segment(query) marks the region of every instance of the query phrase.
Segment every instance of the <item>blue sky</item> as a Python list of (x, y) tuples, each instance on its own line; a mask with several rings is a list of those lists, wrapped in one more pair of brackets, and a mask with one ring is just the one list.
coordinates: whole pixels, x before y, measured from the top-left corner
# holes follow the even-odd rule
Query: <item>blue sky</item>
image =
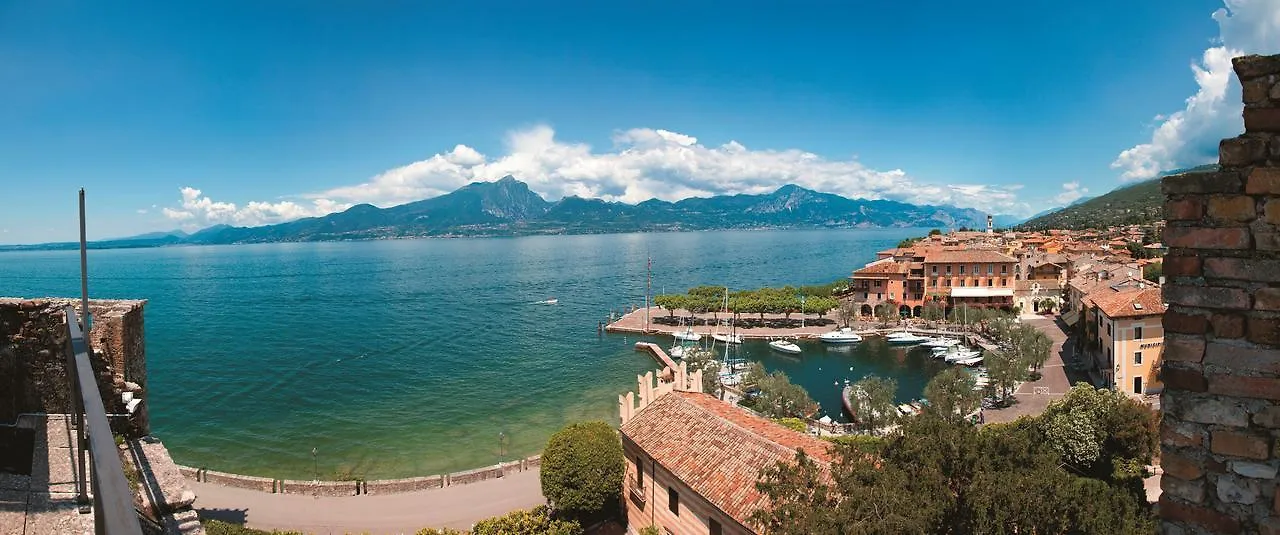
[[(790, 182), (840, 194), (971, 206), (997, 213), (1030, 214), (1084, 193), (1095, 194), (1170, 167), (1203, 163), (1222, 136), (1239, 132), (1239, 91), (1210, 52), (1280, 48), (1280, 0), (1229, 0), (1226, 12), (1222, 1), (1008, 2), (984, 10), (962, 2), (649, 2), (630, 7), (611, 2), (558, 2), (535, 8), (524, 2), (9, 2), (0, 9), (0, 244), (74, 239), (75, 189), (85, 186), (90, 200), (91, 239), (218, 223), (261, 224), (338, 210), (359, 202), (389, 205), (443, 193), (473, 180), (494, 180), (510, 172), (550, 199), (573, 194), (628, 201), (769, 190)], [(1223, 92), (1192, 75), (1195, 65), (1223, 84)]]

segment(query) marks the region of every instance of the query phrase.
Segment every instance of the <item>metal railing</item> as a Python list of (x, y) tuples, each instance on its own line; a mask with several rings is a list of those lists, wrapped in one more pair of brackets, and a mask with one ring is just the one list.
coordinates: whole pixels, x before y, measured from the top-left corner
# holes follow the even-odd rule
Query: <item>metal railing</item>
[[(89, 355), (89, 348), (84, 332), (73, 307), (69, 306), (65, 309), (69, 341), (67, 370), (71, 391), (72, 417), (76, 432), (77, 495), (82, 506), (90, 502), (86, 490), (86, 474), (92, 485), (92, 507), (97, 535), (142, 535), (130, 487), (107, 419), (107, 415)], [(90, 474), (86, 473), (86, 452), (91, 460)]]

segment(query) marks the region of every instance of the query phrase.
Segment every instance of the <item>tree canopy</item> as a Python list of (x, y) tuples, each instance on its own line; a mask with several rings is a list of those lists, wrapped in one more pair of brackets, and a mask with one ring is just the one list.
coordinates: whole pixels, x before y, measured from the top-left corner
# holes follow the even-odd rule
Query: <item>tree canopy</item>
[(665, 309), (672, 315), (682, 310), (691, 314), (714, 313), (727, 309), (732, 314), (754, 314), (779, 313), (788, 315), (799, 312), (823, 316), (841, 305), (835, 296), (840, 295), (848, 289), (849, 282), (846, 278), (828, 284), (798, 287), (786, 286), (779, 288), (768, 287), (751, 290), (741, 290), (730, 293), (726, 304), (725, 297), (726, 288), (718, 286), (700, 286), (689, 289), (686, 294), (665, 294), (654, 297), (654, 304)]
[(972, 375), (957, 367), (951, 367), (933, 377), (926, 386), (924, 390), (924, 396), (929, 402), (926, 410), (934, 412), (944, 419), (958, 419), (970, 414), (980, 406), (982, 394), (974, 390), (977, 381)]
[(791, 382), (784, 372), (778, 371), (768, 373), (760, 362), (754, 362), (749, 365), (744, 378), (744, 385), (749, 388), (754, 387), (755, 391), (743, 399), (741, 404), (770, 418), (806, 418), (817, 409), (817, 403), (812, 399), (804, 388)]
[(620, 440), (614, 430), (603, 421), (570, 424), (554, 434), (543, 451), (540, 477), (542, 493), (560, 515), (587, 520), (594, 519), (614, 512), (619, 503), (624, 471), (624, 457)]
[(854, 383), (849, 396), (850, 407), (856, 420), (863, 428), (875, 433), (885, 426), (892, 425), (897, 419), (896, 399), (897, 383), (894, 379), (870, 375)]

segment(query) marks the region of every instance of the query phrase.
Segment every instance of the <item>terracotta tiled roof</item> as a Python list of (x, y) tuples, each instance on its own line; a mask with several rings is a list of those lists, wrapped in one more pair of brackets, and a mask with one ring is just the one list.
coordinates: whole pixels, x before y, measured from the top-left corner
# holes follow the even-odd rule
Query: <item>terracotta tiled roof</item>
[(1090, 300), (1107, 316), (1111, 318), (1133, 317), (1163, 314), (1166, 310), (1166, 306), (1163, 302), (1161, 288), (1149, 286), (1141, 289), (1128, 289), (1116, 291), (1109, 288), (1096, 291), (1089, 295)]
[(744, 524), (753, 512), (764, 505), (766, 498), (754, 488), (761, 469), (772, 466), (779, 461), (793, 461), (796, 449), (801, 449), (821, 463), (829, 464), (832, 460), (829, 443), (805, 434), (798, 433), (706, 394), (676, 391), (663, 395), (641, 410), (621, 428), (621, 432), (665, 468), (718, 508)]
[(973, 249), (965, 250), (953, 250), (931, 251), (925, 254), (925, 263), (1012, 263), (1018, 260), (993, 250)]
[(890, 261), (882, 261), (864, 267), (855, 271), (853, 275), (872, 275), (883, 274), (906, 273), (910, 267), (906, 264)]

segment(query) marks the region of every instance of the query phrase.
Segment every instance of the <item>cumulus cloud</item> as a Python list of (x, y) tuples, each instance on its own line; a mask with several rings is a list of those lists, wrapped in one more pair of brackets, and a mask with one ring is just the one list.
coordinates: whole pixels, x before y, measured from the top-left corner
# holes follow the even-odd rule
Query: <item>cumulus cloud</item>
[(668, 200), (736, 193), (758, 194), (770, 192), (783, 185), (794, 184), (815, 190), (859, 198), (900, 200), (920, 204), (951, 204), (999, 213), (1029, 214), (1029, 207), (1016, 198), (1017, 186), (962, 184), (942, 185), (922, 183), (898, 169), (882, 171), (869, 168), (854, 159), (828, 159), (804, 150), (750, 149), (733, 140), (716, 147), (701, 143), (695, 136), (660, 129), (638, 128), (614, 132), (610, 150), (596, 150), (588, 144), (557, 139), (551, 126), (540, 125), (508, 133), (502, 156), (490, 157), (462, 144), (452, 150), (384, 172), (363, 183), (307, 194), (303, 198), (343, 205), (362, 203), (389, 206), (443, 194), (474, 181), (493, 181), (509, 174), (529, 184), (531, 189), (549, 199), (576, 196), (634, 203), (654, 198)]
[(313, 199), (309, 204), (301, 204), (291, 201), (270, 202), (252, 201), (241, 207), (234, 203), (213, 200), (198, 189), (184, 186), (180, 191), (182, 199), (179, 208), (164, 207), (161, 211), (166, 217), (180, 224), (184, 230), (194, 230), (218, 224), (228, 224), (238, 226), (253, 226), (283, 222), (308, 217), (323, 215), (346, 209), (351, 205), (339, 203), (326, 199)]
[(1069, 204), (1085, 196), (1090, 190), (1086, 187), (1082, 187), (1078, 181), (1073, 181), (1062, 184), (1062, 191), (1051, 199), (1051, 204), (1055, 206), (1060, 206)]
[(1150, 142), (1137, 145), (1120, 153), (1110, 167), (1121, 170), (1122, 180), (1150, 179), (1163, 171), (1214, 162), (1219, 139), (1238, 135), (1242, 130), (1240, 87), (1231, 68), (1230, 58), (1246, 54), (1266, 54), (1280, 52), (1280, 0), (1225, 0), (1225, 7), (1218, 9), (1212, 16), (1219, 26), (1219, 37), (1191, 67), (1198, 87), (1197, 92), (1186, 100), (1184, 109), (1172, 113), (1155, 116), (1156, 125)]

